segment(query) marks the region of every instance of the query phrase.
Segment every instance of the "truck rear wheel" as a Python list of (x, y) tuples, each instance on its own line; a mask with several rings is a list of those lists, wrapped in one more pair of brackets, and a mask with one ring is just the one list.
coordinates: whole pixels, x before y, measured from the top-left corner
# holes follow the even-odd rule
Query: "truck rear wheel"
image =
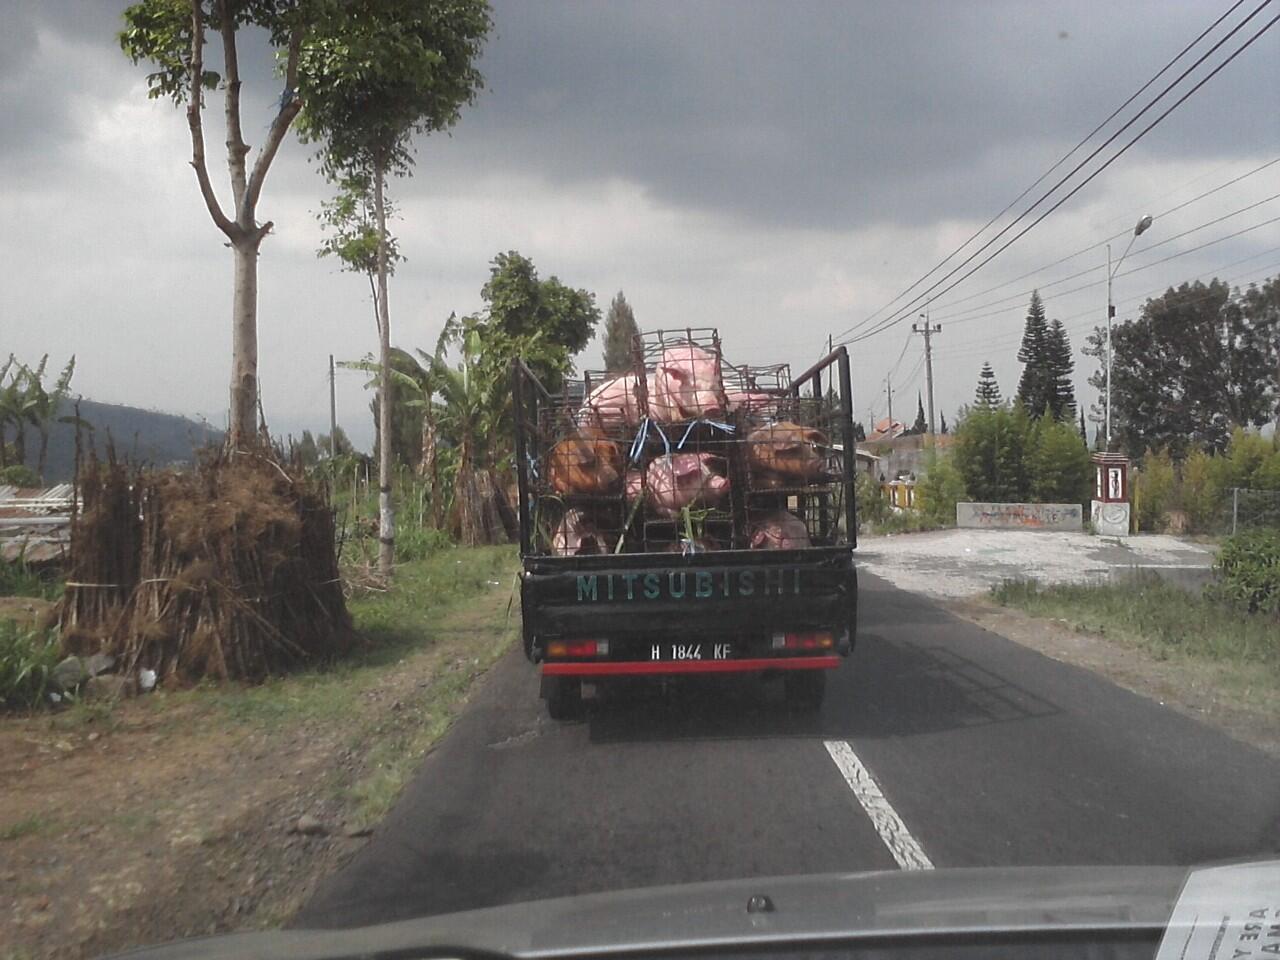
[(826, 672), (821, 670), (794, 670), (786, 673), (784, 677), (784, 691), (787, 704), (792, 709), (799, 712), (815, 712), (820, 709), (825, 696)]
[(583, 707), (581, 678), (575, 677), (556, 676), (543, 678), (544, 690), (548, 713), (551, 719), (561, 721), (578, 719), (582, 714)]

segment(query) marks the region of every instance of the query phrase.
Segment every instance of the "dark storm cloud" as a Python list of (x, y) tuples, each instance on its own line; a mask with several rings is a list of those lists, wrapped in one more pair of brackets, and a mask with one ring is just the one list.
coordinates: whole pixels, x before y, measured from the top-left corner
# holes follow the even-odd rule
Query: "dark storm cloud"
[[(495, 5), (496, 32), (482, 62), (489, 86), (446, 146), (423, 145), (422, 172), (516, 172), (569, 184), (615, 177), (636, 181), (661, 203), (774, 224), (848, 228), (884, 221), (912, 224), (991, 213), (1018, 192), (1216, 16), (1219, 4), (1154, 2), (1146, 4), (849, 3), (652, 0), (558, 4), (500, 0)], [(118, 96), (145, 73), (125, 60), (115, 42), (124, 0), (20, 0), (6, 9), (0, 37), (0, 161), (53, 155), (83, 130), (85, 99)], [(1144, 142), (1167, 158), (1221, 156), (1273, 148), (1280, 125), (1280, 112), (1261, 107), (1280, 96), (1279, 29), (1259, 42)], [(50, 35), (85, 53), (69, 62), (49, 50)], [(269, 69), (268, 57), (243, 55), (246, 69)], [(429, 176), (408, 190), (439, 189)], [(245, 87), (249, 98), (261, 93), (256, 75)]]
[[(986, 213), (1012, 197), (1210, 22), (1217, 11), (1208, 5), (1024, 4), (785, 4), (729, 0), (717, 3), (497, 4), (497, 31), (483, 63), (490, 90), (465, 117), (448, 152), (460, 167), (528, 170), (561, 181), (620, 176), (643, 183), (658, 199), (771, 222), (843, 227), (879, 220), (917, 222)], [(1258, 113), (1260, 89), (1280, 94), (1275, 38), (1268, 35), (1148, 141), (1166, 156), (1221, 155), (1276, 140), (1276, 112)]]

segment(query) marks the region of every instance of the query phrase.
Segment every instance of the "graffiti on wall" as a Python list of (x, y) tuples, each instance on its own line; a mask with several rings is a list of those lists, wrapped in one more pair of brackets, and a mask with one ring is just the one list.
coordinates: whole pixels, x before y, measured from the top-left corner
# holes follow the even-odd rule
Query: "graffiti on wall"
[(1080, 504), (976, 503), (957, 502), (957, 527), (969, 528), (1080, 530), (1083, 526), (1083, 512)]

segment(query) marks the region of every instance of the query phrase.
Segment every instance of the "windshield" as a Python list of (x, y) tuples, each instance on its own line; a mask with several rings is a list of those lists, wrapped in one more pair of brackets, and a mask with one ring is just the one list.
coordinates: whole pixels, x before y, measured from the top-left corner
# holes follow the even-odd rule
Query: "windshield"
[[(325, 938), (403, 920), (395, 950), (553, 951), (752, 949), (821, 950), (863, 932), (862, 949), (894, 951), (957, 916), (986, 918), (927, 949), (989, 951), (988, 926), (1051, 950), (1156, 953), (1189, 869), (1280, 858), (1280, 31), (1273, 1), (1097, 4), (667, 0), (10, 0), (0, 18), (0, 799), (0, 960), (92, 957), (209, 934), (260, 933), (307, 956)], [(1178, 960), (1265, 960), (1276, 944), (1232, 927)], [(1274, 930), (1275, 902), (1222, 907)]]

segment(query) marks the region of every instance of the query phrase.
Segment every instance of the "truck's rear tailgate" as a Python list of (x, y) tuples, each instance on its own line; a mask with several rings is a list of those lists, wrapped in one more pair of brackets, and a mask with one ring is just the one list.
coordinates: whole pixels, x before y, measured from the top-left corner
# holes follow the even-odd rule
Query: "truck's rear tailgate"
[(851, 636), (856, 616), (856, 578), (849, 546), (780, 551), (736, 550), (687, 555), (639, 554), (525, 558), (522, 588), (526, 643), (543, 647), (552, 638), (595, 638), (623, 641), (631, 637), (697, 640), (723, 637), (764, 636), (773, 632), (824, 629)]

